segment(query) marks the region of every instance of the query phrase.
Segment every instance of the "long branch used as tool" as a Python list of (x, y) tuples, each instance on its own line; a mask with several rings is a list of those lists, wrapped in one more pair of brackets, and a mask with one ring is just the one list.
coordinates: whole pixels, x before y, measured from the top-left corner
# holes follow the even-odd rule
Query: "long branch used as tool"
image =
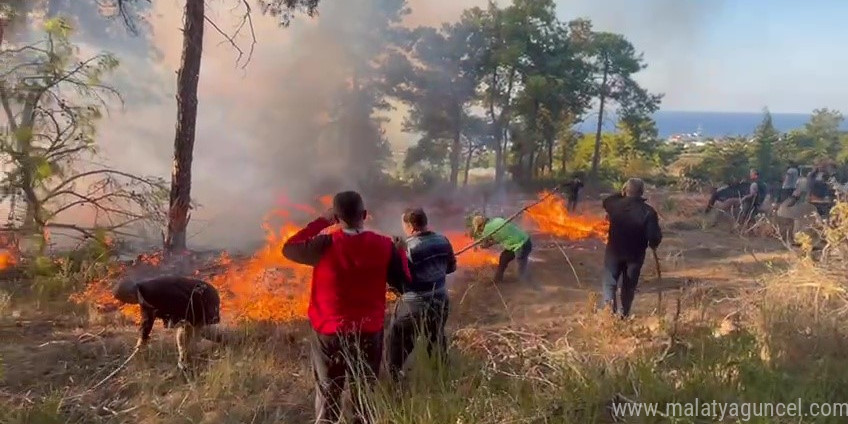
[(560, 244), (556, 242), (554, 242), (554, 244), (559, 250), (560, 251), (570, 267), (576, 280), (577, 285), (582, 288), (583, 286), (575, 269), (570, 259)]
[(139, 348), (135, 348), (133, 351), (121, 365), (120, 365), (111, 373), (90, 389), (88, 390), (93, 390), (99, 387), (123, 369), (133, 358), (139, 351)]
[(662, 281), (660, 262), (657, 254), (656, 249), (651, 249), (655, 262), (656, 269), (657, 273), (657, 281), (658, 285), (661, 285)]
[[(505, 222), (494, 230), (491, 234), (488, 235), (489, 237), (499, 231), (512, 221), (522, 213), (535, 206), (539, 204), (551, 196), (560, 191), (560, 187), (556, 187), (550, 192), (546, 195), (541, 198), (537, 201), (526, 206), (505, 220)], [(464, 247), (454, 254), (457, 256), (477, 246), (483, 242), (486, 238), (482, 238)]]

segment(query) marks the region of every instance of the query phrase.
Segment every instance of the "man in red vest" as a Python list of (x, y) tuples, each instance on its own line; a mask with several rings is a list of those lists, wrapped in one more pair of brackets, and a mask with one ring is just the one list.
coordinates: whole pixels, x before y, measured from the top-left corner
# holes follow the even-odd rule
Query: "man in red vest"
[[(314, 267), (308, 316), (315, 335), (312, 345), (313, 368), (316, 381), (316, 423), (336, 423), (340, 420), (342, 395), (348, 376), (353, 379), (352, 390), (372, 385), (380, 371), (386, 300), (386, 283), (399, 292), (410, 282), (410, 276), (406, 254), (395, 247), (392, 239), (363, 229), (363, 225), (367, 215), (362, 198), (357, 192), (347, 191), (334, 195), (332, 210), (313, 221), (287, 241), (283, 247), (283, 255), (290, 260)], [(358, 422), (369, 422), (362, 393), (352, 393)], [(341, 228), (324, 235), (321, 231), (338, 222)]]

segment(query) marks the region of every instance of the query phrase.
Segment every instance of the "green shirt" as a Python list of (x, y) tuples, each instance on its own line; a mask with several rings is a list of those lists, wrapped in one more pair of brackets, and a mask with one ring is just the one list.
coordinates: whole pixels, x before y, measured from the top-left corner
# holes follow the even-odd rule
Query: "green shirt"
[(498, 217), (491, 219), (485, 224), (481, 238), (487, 238), (489, 237), (497, 243), (501, 245), (507, 250), (517, 252), (529, 238), (529, 235), (513, 223), (503, 224), (507, 221), (503, 218)]

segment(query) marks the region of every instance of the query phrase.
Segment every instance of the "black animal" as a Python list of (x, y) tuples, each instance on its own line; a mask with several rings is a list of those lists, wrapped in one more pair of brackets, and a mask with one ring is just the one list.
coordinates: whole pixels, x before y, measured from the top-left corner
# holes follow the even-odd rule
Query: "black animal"
[(722, 188), (714, 190), (713, 194), (711, 196), (705, 209), (705, 213), (710, 212), (714, 206), (716, 202), (723, 202), (732, 199), (741, 199), (749, 193), (750, 186), (750, 182), (738, 182), (736, 183), (731, 183)]
[(179, 354), (178, 367), (184, 370), (188, 354), (198, 335), (213, 341), (221, 342), (221, 336), (216, 329), (210, 327), (220, 322), (220, 300), (218, 292), (214, 287), (205, 281), (177, 276), (164, 276), (141, 281), (127, 280), (118, 283), (113, 290), (114, 297), (123, 303), (140, 305), (142, 318), (136, 347), (141, 348), (146, 346), (156, 319), (162, 319), (165, 328), (177, 328), (176, 340)]

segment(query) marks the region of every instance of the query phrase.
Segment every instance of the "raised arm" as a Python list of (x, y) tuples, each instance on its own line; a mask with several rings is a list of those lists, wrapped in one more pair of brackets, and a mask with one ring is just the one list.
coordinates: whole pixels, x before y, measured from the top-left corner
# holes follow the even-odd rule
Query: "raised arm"
[(317, 264), (326, 248), (331, 244), (332, 238), (328, 235), (320, 235), (321, 231), (332, 225), (331, 221), (322, 217), (311, 222), (304, 228), (299, 231), (285, 242), (282, 249), (283, 256), (290, 260), (301, 264), (313, 266)]

